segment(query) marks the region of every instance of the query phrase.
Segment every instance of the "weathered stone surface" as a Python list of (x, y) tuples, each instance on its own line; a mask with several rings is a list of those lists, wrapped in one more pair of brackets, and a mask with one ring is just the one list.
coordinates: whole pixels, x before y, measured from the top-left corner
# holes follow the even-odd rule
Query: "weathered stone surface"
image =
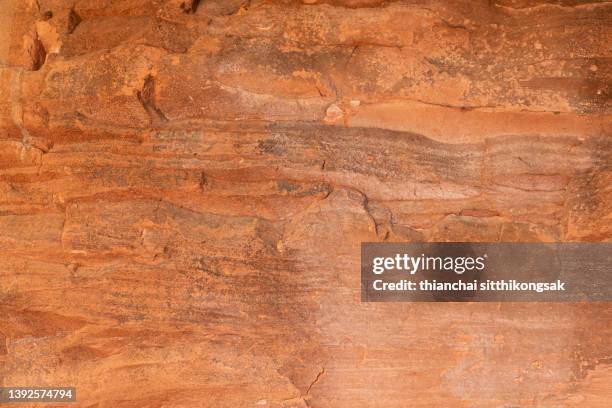
[(0, 385), (76, 386), (81, 407), (502, 407), (608, 407), (610, 399), (611, 309), (607, 304), (363, 304), (359, 300), (359, 243), (365, 241), (610, 241), (612, 237), (612, 108), (611, 104), (612, 6), (609, 2), (524, 0), (477, 1), (281, 0), (103, 0), (0, 0), (0, 339)]

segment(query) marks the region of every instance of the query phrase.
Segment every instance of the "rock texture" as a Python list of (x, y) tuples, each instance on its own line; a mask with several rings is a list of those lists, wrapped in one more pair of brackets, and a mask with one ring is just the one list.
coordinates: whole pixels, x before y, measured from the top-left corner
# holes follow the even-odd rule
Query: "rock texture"
[(612, 241), (612, 64), (612, 3), (575, 0), (327, 0), (0, 0), (0, 385), (76, 386), (80, 407), (608, 407), (611, 401), (612, 310), (608, 304), (364, 304), (359, 302), (359, 243), (367, 241)]

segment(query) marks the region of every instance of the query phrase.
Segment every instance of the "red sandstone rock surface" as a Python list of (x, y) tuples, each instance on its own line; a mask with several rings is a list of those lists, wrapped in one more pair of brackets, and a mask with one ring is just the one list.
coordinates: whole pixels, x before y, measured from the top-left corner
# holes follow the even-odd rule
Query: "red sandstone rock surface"
[(359, 244), (363, 241), (608, 241), (612, 240), (611, 64), (612, 6), (609, 2), (517, 0), (480, 1), (272, 0), (0, 0), (0, 385), (77, 386), (78, 407), (604, 407), (610, 406), (612, 312), (609, 304), (366, 304), (359, 301)]

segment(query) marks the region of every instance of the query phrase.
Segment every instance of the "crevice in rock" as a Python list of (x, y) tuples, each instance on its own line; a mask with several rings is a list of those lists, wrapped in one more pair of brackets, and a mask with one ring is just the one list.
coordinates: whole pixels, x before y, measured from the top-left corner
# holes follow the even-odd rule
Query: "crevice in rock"
[(161, 110), (157, 106), (155, 102), (155, 81), (153, 76), (149, 74), (145, 78), (143, 86), (141, 90), (136, 92), (137, 97), (148, 114), (150, 118), (152, 124), (163, 122), (167, 122), (168, 120)]
[(181, 10), (185, 13), (190, 14), (194, 14), (196, 11), (199, 4), (200, 0), (184, 0), (180, 5)]
[(316, 376), (307, 389), (306, 394), (306, 396), (308, 396), (311, 390), (317, 383), (320, 379), (325, 373), (325, 368), (323, 367)]
[(27, 56), (28, 62), (27, 68), (32, 71), (38, 71), (44, 64), (46, 60), (47, 52), (42, 42), (38, 37), (38, 36), (35, 32), (34, 35), (27, 39), (25, 43), (25, 52)]
[(68, 14), (67, 29), (66, 34), (71, 34), (76, 28), (80, 23), (82, 20), (78, 14), (73, 10), (71, 9)]

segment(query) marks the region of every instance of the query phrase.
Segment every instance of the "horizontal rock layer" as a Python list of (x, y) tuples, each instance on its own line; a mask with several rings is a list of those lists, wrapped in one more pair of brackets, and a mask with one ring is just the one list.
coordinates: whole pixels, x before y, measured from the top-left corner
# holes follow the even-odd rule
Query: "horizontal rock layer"
[(610, 304), (360, 304), (359, 243), (367, 241), (612, 241), (611, 57), (612, 6), (609, 2), (517, 0), (482, 1), (278, 0), (75, 0), (0, 0), (0, 182), (0, 385), (75, 386), (81, 407), (502, 407), (607, 407), (611, 398)]

